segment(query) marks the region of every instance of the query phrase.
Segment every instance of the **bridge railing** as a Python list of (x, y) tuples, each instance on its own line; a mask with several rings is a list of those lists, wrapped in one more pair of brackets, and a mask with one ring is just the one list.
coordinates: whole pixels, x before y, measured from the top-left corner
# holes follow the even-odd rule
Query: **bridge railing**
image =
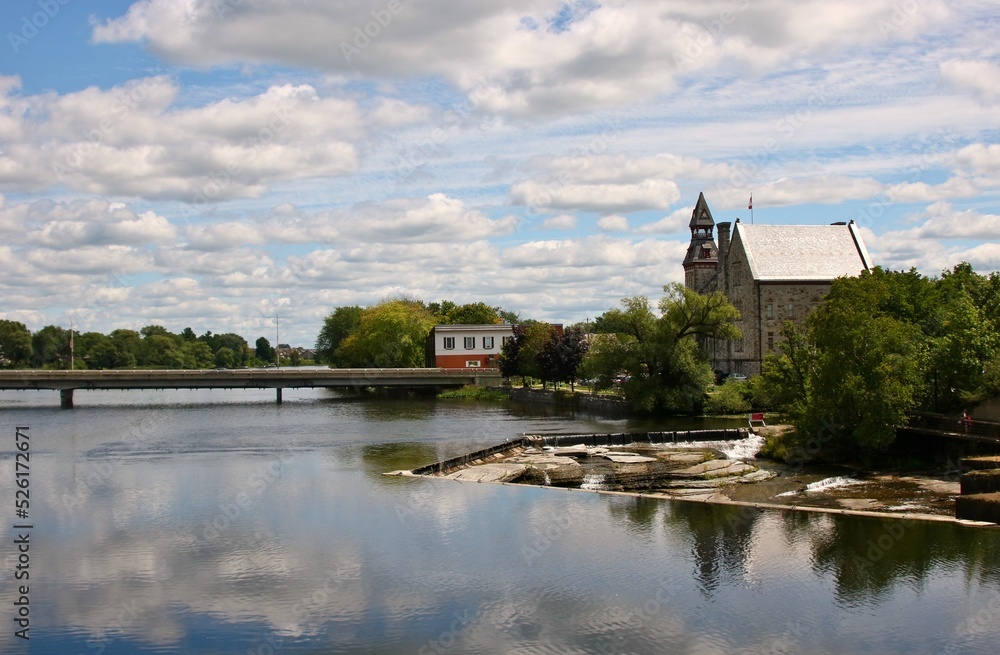
[(908, 418), (908, 427), (958, 435), (965, 435), (1000, 440), (1000, 423), (975, 419), (965, 422), (961, 416), (921, 412), (910, 414)]

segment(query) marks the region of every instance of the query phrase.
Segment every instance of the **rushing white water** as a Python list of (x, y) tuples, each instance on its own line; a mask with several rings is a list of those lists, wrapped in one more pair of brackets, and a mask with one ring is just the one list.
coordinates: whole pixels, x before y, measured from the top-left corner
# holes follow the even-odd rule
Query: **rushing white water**
[(715, 441), (692, 441), (675, 444), (679, 447), (704, 449), (709, 448), (717, 450), (725, 455), (727, 459), (736, 460), (753, 459), (764, 443), (764, 437), (752, 434), (746, 438), (737, 440)]
[(802, 493), (811, 493), (827, 491), (833, 489), (856, 485), (865, 483), (864, 481), (844, 476), (837, 476), (827, 478), (808, 484), (804, 489), (798, 490), (794, 490), (778, 494), (778, 496), (790, 496)]
[(581, 489), (596, 490), (600, 490), (604, 488), (604, 483), (607, 477), (603, 474), (588, 474), (584, 476), (580, 486)]

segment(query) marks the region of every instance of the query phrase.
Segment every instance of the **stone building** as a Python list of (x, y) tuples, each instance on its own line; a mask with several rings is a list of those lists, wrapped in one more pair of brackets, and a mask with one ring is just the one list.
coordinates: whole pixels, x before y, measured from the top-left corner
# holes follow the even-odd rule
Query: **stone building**
[(718, 245), (713, 234), (715, 224), (704, 197), (700, 194), (690, 221), (691, 243), (683, 263), (686, 286), (702, 293), (722, 291), (742, 314), (739, 326), (743, 335), (742, 340), (712, 340), (706, 343), (716, 370), (754, 375), (760, 372), (763, 358), (774, 349), (784, 320), (802, 323), (828, 292), (833, 279), (844, 276), (856, 276), (873, 266), (859, 231), (854, 222), (825, 225), (746, 225), (738, 219), (732, 224), (725, 222), (718, 224)]

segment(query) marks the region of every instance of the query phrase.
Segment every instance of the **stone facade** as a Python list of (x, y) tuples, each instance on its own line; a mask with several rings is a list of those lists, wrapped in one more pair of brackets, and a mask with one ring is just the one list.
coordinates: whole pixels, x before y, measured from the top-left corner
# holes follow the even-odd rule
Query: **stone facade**
[(718, 224), (719, 238), (713, 270), (696, 254), (705, 252), (706, 233), (715, 246), (712, 234), (715, 224), (707, 225), (706, 216), (713, 219), (701, 194), (691, 220), (692, 242), (684, 262), (686, 286), (702, 293), (722, 291), (742, 314), (738, 325), (743, 335), (743, 340), (710, 340), (704, 344), (716, 370), (754, 375), (760, 373), (763, 358), (776, 349), (784, 321), (790, 320), (801, 325), (828, 292), (834, 278), (846, 275), (856, 275), (871, 268), (869, 255), (853, 222), (830, 225), (770, 226), (723, 222)]

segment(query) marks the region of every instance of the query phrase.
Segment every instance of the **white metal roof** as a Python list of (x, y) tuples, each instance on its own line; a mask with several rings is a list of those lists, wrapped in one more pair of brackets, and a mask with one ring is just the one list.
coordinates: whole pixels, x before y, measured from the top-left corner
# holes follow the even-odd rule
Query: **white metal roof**
[(754, 279), (762, 281), (806, 281), (829, 280), (844, 276), (856, 276), (872, 267), (870, 258), (857, 227), (853, 222), (846, 225), (748, 225), (740, 222), (735, 225), (733, 243), (739, 239), (747, 256), (751, 273)]

